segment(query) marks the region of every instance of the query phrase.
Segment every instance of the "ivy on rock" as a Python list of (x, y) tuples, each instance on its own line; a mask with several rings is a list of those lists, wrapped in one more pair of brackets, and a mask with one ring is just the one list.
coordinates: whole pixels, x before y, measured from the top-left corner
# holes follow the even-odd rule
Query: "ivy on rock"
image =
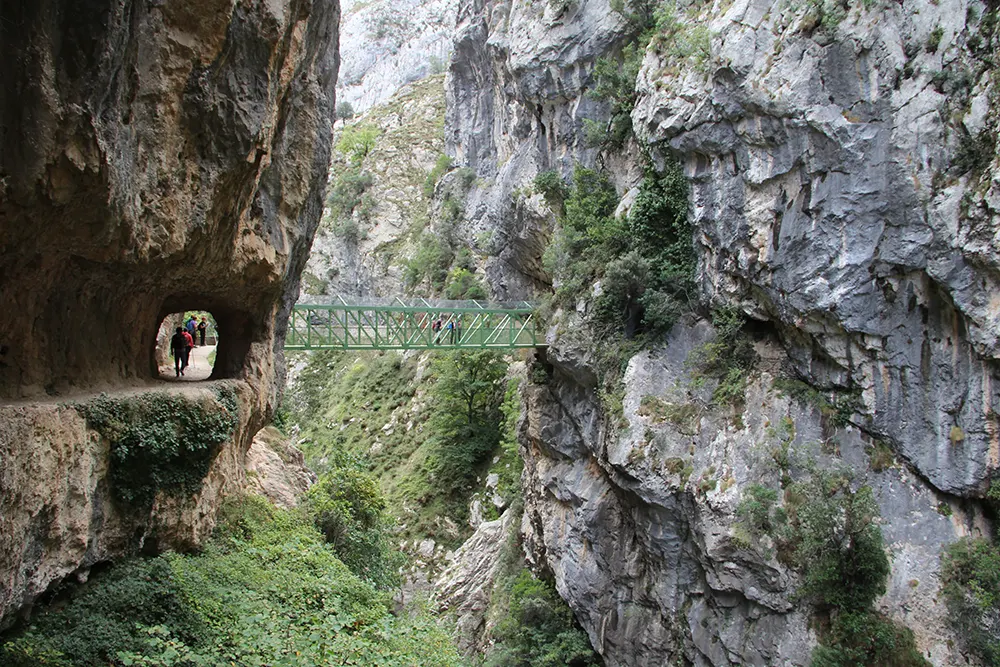
[(177, 495), (192, 494), (198, 491), (221, 444), (232, 437), (239, 420), (236, 392), (230, 387), (219, 387), (212, 398), (193, 400), (182, 395), (157, 392), (115, 398), (104, 393), (89, 402), (73, 406), (85, 417), (88, 425), (110, 442), (110, 479), (112, 494), (121, 503), (138, 507), (150, 507), (158, 491)]

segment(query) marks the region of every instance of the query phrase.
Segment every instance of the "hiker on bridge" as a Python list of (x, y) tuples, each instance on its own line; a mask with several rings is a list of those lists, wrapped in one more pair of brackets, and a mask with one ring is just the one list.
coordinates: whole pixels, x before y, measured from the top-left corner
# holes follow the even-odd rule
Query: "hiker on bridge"
[(196, 324), (197, 320), (195, 316), (191, 315), (185, 326), (186, 328), (186, 333), (190, 335), (192, 340), (192, 347), (194, 344), (194, 337), (196, 333)]
[(205, 347), (206, 341), (206, 334), (208, 326), (207, 318), (203, 316), (201, 320), (197, 326), (197, 330), (200, 337), (200, 345)]

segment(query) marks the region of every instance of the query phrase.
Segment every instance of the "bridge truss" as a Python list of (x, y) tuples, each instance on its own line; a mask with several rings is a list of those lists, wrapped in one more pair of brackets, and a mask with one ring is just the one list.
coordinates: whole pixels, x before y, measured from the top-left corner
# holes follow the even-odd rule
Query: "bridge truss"
[[(527, 302), (505, 303), (436, 300), (417, 298), (354, 298), (337, 296), (324, 303), (297, 304), (293, 308), (285, 341), (285, 350), (341, 349), (350, 350), (379, 349), (411, 349), (528, 348), (544, 346), (544, 338), (538, 335), (533, 305)], [(434, 322), (440, 322), (440, 331), (434, 328)]]

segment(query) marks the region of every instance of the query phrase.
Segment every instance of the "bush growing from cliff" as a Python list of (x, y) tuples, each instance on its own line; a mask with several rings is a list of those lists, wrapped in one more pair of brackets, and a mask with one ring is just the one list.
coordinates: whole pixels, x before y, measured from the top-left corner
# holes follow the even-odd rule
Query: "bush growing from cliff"
[(354, 165), (359, 165), (375, 146), (378, 138), (383, 133), (377, 126), (361, 122), (344, 127), (337, 144), (337, 151), (347, 156)]
[(315, 526), (333, 547), (341, 561), (356, 574), (381, 589), (395, 588), (400, 584), (399, 571), (405, 561), (392, 542), (391, 535), (394, 522), (388, 513), (385, 500), (374, 479), (353, 465), (346, 465), (326, 473), (308, 491), (303, 503)]
[(504, 380), (507, 364), (497, 352), (484, 350), (471, 352), (456, 352), (438, 355), (434, 365), (437, 381), (434, 389), (435, 401), (429, 423), (433, 454), (429, 462), (435, 486), (450, 494), (467, 491), (480, 472), (483, 464), (499, 445), (504, 418), (501, 409), (504, 396)]
[(444, 287), (443, 294), (446, 299), (457, 300), (464, 300), (468, 299), (479, 300), (487, 298), (487, 292), (481, 280), (468, 269), (457, 266), (449, 271)]
[(356, 114), (353, 105), (347, 101), (340, 101), (336, 107), (336, 118), (340, 120), (348, 120), (353, 119)]
[(159, 491), (175, 494), (191, 494), (198, 491), (221, 444), (232, 437), (239, 418), (235, 391), (228, 386), (216, 390), (215, 399), (192, 400), (184, 396), (160, 392), (117, 398), (104, 394), (86, 403), (75, 406), (90, 426), (110, 442), (110, 478), (112, 494), (123, 504), (148, 508)]
[(509, 612), (499, 620), (492, 633), (496, 644), (484, 663), (488, 667), (592, 667), (600, 664), (585, 634), (575, 625), (572, 612), (550, 583), (537, 578), (527, 568), (521, 568), (507, 583), (506, 598)]
[(370, 194), (366, 194), (373, 184), (373, 176), (368, 172), (362, 170), (360, 166), (344, 167), (337, 176), (330, 189), (326, 202), (326, 211), (333, 232), (338, 236), (354, 242), (360, 239), (361, 232), (355, 214), (363, 221), (367, 221), (375, 204)]
[(448, 271), (455, 256), (449, 240), (449, 234), (434, 234), (425, 232), (420, 236), (415, 254), (405, 263), (403, 277), (406, 287), (411, 290), (423, 286), (427, 287), (431, 292), (438, 292), (444, 288), (448, 278)]
[[(669, 329), (682, 311), (692, 289), (694, 260), (691, 245), (691, 231), (686, 221), (687, 203), (683, 176), (673, 168), (661, 173), (647, 172), (628, 218), (614, 217), (618, 197), (609, 181), (598, 173), (579, 167), (574, 170), (572, 187), (567, 189), (560, 224), (543, 258), (546, 269), (559, 282), (554, 297), (555, 306), (571, 307), (588, 292), (592, 282), (601, 279), (601, 293), (595, 298), (592, 322), (600, 328), (624, 332), (629, 338), (640, 332), (659, 334)], [(547, 192), (558, 194), (559, 188), (547, 176), (544, 185)]]
[(789, 526), (779, 538), (793, 554), (793, 562), (802, 574), (803, 582), (798, 594), (831, 618), (829, 628), (821, 634), (820, 644), (813, 653), (811, 667), (847, 667), (861, 664), (900, 667), (930, 667), (916, 648), (912, 632), (896, 624), (873, 610), (874, 602), (885, 592), (890, 566), (878, 523), (879, 511), (871, 488), (866, 486), (853, 491), (849, 487), (849, 479), (844, 475), (816, 472), (808, 483), (798, 483), (789, 489), (789, 496), (798, 499), (789, 509)]
[(199, 665), (383, 665), (387, 667), (461, 665), (449, 638), (426, 615), (390, 615), (391, 598), (353, 575), (336, 557), (321, 535), (297, 513), (278, 510), (257, 497), (226, 505), (216, 536), (199, 556), (166, 555), (151, 559), (130, 560), (94, 577), (69, 600), (37, 612), (31, 623), (0, 647), (0, 664), (13, 666), (92, 667), (139, 665), (162, 667), (193, 667)]
[(713, 392), (713, 402), (719, 405), (738, 405), (742, 402), (748, 378), (756, 365), (758, 356), (754, 347), (753, 339), (744, 331), (745, 320), (742, 314), (734, 308), (722, 308), (713, 312), (712, 317), (716, 335), (712, 340), (697, 347), (690, 354), (686, 363), (691, 369), (691, 375), (696, 383), (707, 377), (717, 379), (719, 383)]
[(1000, 665), (1000, 546), (985, 539), (962, 538), (948, 547), (942, 555), (941, 579), (943, 596), (950, 612), (949, 619), (958, 636), (963, 640), (969, 650), (989, 665)]
[(451, 168), (453, 163), (452, 158), (445, 154), (441, 154), (437, 159), (434, 166), (428, 173), (423, 186), (423, 193), (426, 199), (430, 199), (433, 197), (437, 184), (443, 175)]

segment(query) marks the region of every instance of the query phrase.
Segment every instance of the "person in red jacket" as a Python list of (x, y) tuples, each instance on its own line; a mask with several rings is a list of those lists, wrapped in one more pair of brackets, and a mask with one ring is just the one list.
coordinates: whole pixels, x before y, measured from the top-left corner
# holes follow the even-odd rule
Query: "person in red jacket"
[(194, 340), (191, 334), (187, 330), (182, 330), (182, 334), (185, 340), (185, 350), (183, 356), (183, 361), (180, 373), (183, 377), (184, 373), (184, 369), (189, 365), (190, 353), (194, 345)]

